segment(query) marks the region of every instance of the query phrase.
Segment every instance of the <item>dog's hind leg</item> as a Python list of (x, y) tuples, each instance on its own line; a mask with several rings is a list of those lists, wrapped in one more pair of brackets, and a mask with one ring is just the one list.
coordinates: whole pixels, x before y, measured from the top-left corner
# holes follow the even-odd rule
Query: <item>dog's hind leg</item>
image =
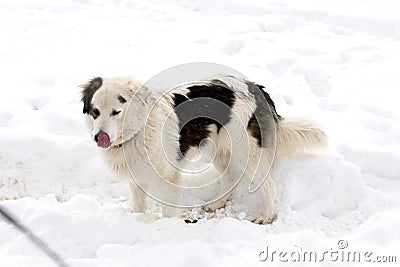
[(271, 223), (276, 215), (274, 206), (276, 191), (275, 184), (269, 173), (271, 164), (271, 151), (257, 147), (254, 143), (251, 147), (246, 164), (243, 166), (244, 161), (241, 157), (241, 155), (232, 155), (231, 163), (228, 167), (228, 173), (233, 177), (240, 177), (240, 181), (233, 192), (232, 199), (232, 204), (234, 209), (238, 214), (242, 212), (246, 212), (246, 219), (253, 222), (261, 224)]
[(168, 179), (168, 181), (176, 186), (174, 192), (171, 192), (171, 190), (167, 190), (167, 192), (171, 195), (165, 196), (163, 197), (162, 201), (167, 202), (162, 205), (162, 216), (165, 217), (181, 217), (182, 215), (182, 210), (178, 207), (181, 203), (181, 193), (179, 187), (181, 181), (180, 177), (180, 173), (181, 172), (177, 171)]

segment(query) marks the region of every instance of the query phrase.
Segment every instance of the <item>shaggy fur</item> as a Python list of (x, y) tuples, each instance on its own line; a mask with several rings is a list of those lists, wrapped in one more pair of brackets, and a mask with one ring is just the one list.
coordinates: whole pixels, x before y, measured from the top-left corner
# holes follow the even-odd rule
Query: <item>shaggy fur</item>
[(223, 206), (226, 200), (230, 199), (247, 215), (247, 219), (259, 223), (270, 223), (274, 217), (275, 185), (269, 174), (271, 166), (276, 158), (301, 150), (311, 149), (326, 144), (326, 135), (314, 123), (306, 120), (284, 119), (276, 112), (275, 105), (263, 86), (230, 76), (222, 76), (207, 80), (194, 82), (178, 86), (163, 94), (153, 92), (141, 83), (131, 78), (120, 77), (110, 78), (94, 78), (83, 86), (82, 97), (87, 124), (94, 140), (100, 147), (106, 161), (117, 173), (128, 178), (132, 191), (134, 212), (145, 212), (146, 208), (145, 191), (163, 204), (163, 216), (180, 216), (179, 207), (188, 207), (179, 188), (181, 172), (186, 164), (197, 157), (200, 152), (209, 155), (215, 168), (221, 175), (220, 192), (213, 203), (209, 203), (208, 208), (215, 209)]

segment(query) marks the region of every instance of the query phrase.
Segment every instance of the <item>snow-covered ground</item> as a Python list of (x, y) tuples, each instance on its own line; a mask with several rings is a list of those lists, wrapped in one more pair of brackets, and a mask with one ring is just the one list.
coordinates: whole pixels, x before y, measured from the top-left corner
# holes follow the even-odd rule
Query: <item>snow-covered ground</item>
[[(292, 266), (297, 255), (309, 251), (328, 252), (320, 266), (339, 265), (343, 262), (330, 254), (334, 252), (362, 252), (361, 262), (365, 252), (371, 252), (369, 266), (376, 266), (376, 256), (396, 256), (400, 262), (400, 114), (398, 105), (400, 94), (400, 4), (395, 0), (298, 1), (246, 0), (196, 1), (172, 0), (101, 0), (20, 1), (2, 0), (0, 4), (0, 24), (1, 34), (0, 57), (1, 78), (0, 119), (0, 203), (42, 238), (72, 266)], [(144, 81), (166, 68), (189, 62), (216, 62), (237, 70), (258, 83), (264, 84), (276, 103), (278, 112), (285, 117), (300, 116), (316, 119), (330, 136), (329, 150), (318, 154), (296, 154), (278, 161), (272, 175), (278, 186), (278, 218), (273, 224), (261, 226), (227, 217), (224, 213), (218, 214), (222, 218), (203, 219), (195, 224), (186, 224), (180, 219), (160, 218), (155, 209), (152, 214), (133, 214), (129, 211), (130, 193), (127, 184), (108, 171), (87, 132), (83, 119), (79, 85), (96, 76), (133, 75)], [(39, 251), (8, 223), (0, 220), (0, 266), (54, 266), (53, 262)], [(271, 264), (271, 255), (266, 260), (267, 252), (277, 251)]]

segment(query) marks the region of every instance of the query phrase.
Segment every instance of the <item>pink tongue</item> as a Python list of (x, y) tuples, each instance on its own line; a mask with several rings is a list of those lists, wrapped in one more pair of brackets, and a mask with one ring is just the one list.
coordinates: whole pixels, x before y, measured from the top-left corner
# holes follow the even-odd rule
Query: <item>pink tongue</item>
[(106, 148), (110, 147), (111, 143), (110, 142), (110, 138), (108, 134), (104, 132), (100, 132), (97, 137), (97, 143), (98, 147)]

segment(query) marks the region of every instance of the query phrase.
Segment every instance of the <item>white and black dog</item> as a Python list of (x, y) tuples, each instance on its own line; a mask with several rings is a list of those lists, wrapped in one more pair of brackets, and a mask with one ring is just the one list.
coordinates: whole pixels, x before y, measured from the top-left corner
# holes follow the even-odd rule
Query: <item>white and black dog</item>
[(225, 75), (177, 86), (164, 93), (154, 92), (141, 83), (129, 77), (95, 78), (83, 85), (82, 98), (84, 106), (83, 111), (93, 139), (101, 149), (107, 162), (117, 173), (129, 178), (133, 199), (133, 211), (138, 212), (146, 212), (146, 195), (144, 191), (148, 192), (163, 203), (163, 216), (179, 216), (180, 212), (177, 207), (188, 207), (179, 188), (181, 172), (186, 164), (200, 153), (209, 155), (210, 162), (221, 175), (220, 184), (220, 192), (213, 203), (207, 203), (213, 209), (223, 206), (227, 198), (238, 205), (239, 209), (247, 214), (247, 219), (259, 223), (270, 223), (274, 217), (275, 185), (269, 174), (270, 168), (275, 159), (296, 151), (310, 149), (325, 145), (327, 135), (312, 122), (300, 119), (285, 119), (277, 114), (274, 103), (262, 85), (228, 75)]

